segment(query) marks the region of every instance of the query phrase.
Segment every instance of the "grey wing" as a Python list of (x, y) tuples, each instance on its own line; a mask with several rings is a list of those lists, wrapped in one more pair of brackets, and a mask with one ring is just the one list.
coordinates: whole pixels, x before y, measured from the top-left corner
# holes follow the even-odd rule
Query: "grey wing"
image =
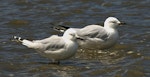
[(53, 35), (53, 36), (40, 40), (35, 40), (32, 42), (36, 43), (40, 43), (44, 48), (44, 50), (53, 51), (55, 51), (61, 49), (65, 47), (65, 43), (63, 39), (60, 37), (56, 35)]
[(99, 38), (103, 40), (106, 40), (108, 36), (108, 34), (104, 28), (98, 25), (89, 25), (91, 26), (87, 26), (83, 28), (79, 31), (78, 30), (77, 35), (83, 39), (92, 38)]
[(51, 38), (51, 41), (50, 39), (46, 46), (46, 50), (52, 51), (56, 51), (60, 49), (63, 49), (65, 46), (65, 41), (60, 37), (58, 38)]
[(56, 35), (53, 35), (49, 37), (41, 40), (33, 40), (33, 42), (37, 43), (35, 42), (40, 43), (41, 43), (45, 44), (49, 42), (51, 41), (49, 40), (53, 40), (57, 38), (57, 39), (60, 38), (60, 37)]

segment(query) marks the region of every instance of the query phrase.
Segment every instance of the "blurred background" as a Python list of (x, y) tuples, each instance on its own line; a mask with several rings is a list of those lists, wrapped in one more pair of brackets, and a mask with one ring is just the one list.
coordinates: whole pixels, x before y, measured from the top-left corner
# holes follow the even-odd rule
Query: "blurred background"
[[(1, 0), (0, 5), (0, 77), (150, 77), (150, 27), (149, 22), (150, 24), (150, 0)], [(15, 35), (30, 39), (42, 39), (50, 36), (55, 34), (62, 35), (61, 33), (55, 31), (50, 27), (54, 27), (50, 23), (65, 25), (71, 27), (77, 27), (77, 28), (92, 24), (98, 24), (102, 25), (105, 20), (108, 16), (113, 16), (118, 18), (119, 20), (127, 23), (127, 25), (118, 28), (120, 37), (118, 44), (113, 47), (109, 49), (96, 51), (94, 50), (78, 50), (77, 54), (72, 58), (62, 61), (60, 65), (49, 64), (50, 60), (46, 58), (41, 57), (36, 51), (28, 48), (18, 43), (11, 41), (12, 37)]]

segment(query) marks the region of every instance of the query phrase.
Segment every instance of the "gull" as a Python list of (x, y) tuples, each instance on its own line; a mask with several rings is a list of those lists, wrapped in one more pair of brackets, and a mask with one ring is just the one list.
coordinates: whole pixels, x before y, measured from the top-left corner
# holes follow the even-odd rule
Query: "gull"
[(59, 30), (61, 32), (65, 32), (63, 31), (71, 29), (76, 31), (76, 34), (78, 38), (81, 38), (77, 40), (77, 44), (78, 43), (80, 48), (83, 49), (92, 49), (97, 50), (97, 49), (99, 50), (111, 48), (113, 46), (117, 43), (119, 36), (117, 28), (118, 26), (125, 25), (125, 23), (119, 21), (117, 18), (113, 17), (108, 17), (105, 21), (104, 23), (104, 27), (100, 25), (89, 25), (82, 28), (72, 28), (61, 26), (61, 25), (54, 27), (55, 30)]
[(77, 38), (75, 36), (75, 32), (77, 32), (71, 29), (67, 29), (69, 30), (66, 30), (64, 34), (62, 35), (64, 36), (53, 35), (47, 38), (40, 40), (35, 40), (31, 41), (26, 39), (22, 39), (21, 37), (14, 36), (14, 39), (17, 41), (21, 42), (23, 46), (24, 45), (27, 46), (29, 48), (35, 49), (39, 54), (47, 58), (51, 59), (53, 63), (59, 63), (60, 60), (64, 60), (69, 58), (75, 55), (76, 52), (78, 48), (78, 45), (76, 41)]

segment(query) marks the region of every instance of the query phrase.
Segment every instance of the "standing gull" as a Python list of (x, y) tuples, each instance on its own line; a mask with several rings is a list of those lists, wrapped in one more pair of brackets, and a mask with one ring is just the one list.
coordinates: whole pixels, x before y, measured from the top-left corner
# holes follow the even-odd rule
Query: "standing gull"
[(41, 40), (37, 40), (31, 41), (25, 39), (21, 39), (21, 37), (14, 36), (14, 39), (20, 42), (24, 45), (28, 47), (28, 48), (32, 48), (36, 50), (37, 50), (37, 52), (41, 55), (50, 59), (54, 62), (59, 62), (61, 60), (67, 59), (75, 55), (76, 51), (77, 51), (78, 45), (76, 42), (75, 31), (71, 29), (67, 29), (69, 30), (66, 30), (64, 34), (63, 35), (63, 36), (52, 35), (52, 36)]
[(81, 38), (77, 40), (78, 45), (79, 43), (80, 48), (85, 49), (107, 49), (115, 45), (116, 44), (119, 37), (117, 29), (118, 26), (126, 24), (121, 22), (116, 18), (114, 17), (109, 17), (105, 20), (104, 25), (104, 27), (99, 25), (90, 25), (86, 26), (83, 28), (70, 28), (62, 26), (59, 27), (59, 26), (53, 28), (59, 30), (62, 32), (66, 31), (64, 30), (68, 30), (70, 29), (75, 30), (78, 37), (79, 38)]

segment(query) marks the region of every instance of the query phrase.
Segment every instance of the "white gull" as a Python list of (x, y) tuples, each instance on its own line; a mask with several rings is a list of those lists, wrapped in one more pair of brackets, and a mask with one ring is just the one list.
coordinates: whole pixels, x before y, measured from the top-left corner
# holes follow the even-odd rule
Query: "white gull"
[(29, 48), (33, 48), (33, 49), (37, 50), (38, 53), (43, 56), (50, 59), (54, 62), (59, 62), (61, 60), (67, 59), (75, 55), (76, 51), (77, 51), (78, 45), (76, 42), (75, 31), (70, 29), (69, 29), (67, 30), (66, 30), (64, 34), (63, 35), (63, 36), (52, 35), (52, 36), (41, 40), (37, 40), (31, 41), (24, 39), (23, 39), (20, 37), (14, 36), (14, 39), (21, 42), (21, 43)]
[(82, 28), (70, 28), (66, 27), (62, 26), (54, 27), (55, 30), (59, 30), (59, 31), (63, 32), (65, 31), (65, 27), (68, 31), (70, 29), (75, 30), (77, 35), (79, 39), (77, 41), (81, 49), (106, 49), (110, 48), (116, 44), (118, 40), (119, 37), (117, 27), (121, 25), (124, 25), (125, 23), (119, 21), (117, 18), (113, 17), (109, 17), (105, 20), (104, 25), (104, 27), (99, 25), (89, 25)]

